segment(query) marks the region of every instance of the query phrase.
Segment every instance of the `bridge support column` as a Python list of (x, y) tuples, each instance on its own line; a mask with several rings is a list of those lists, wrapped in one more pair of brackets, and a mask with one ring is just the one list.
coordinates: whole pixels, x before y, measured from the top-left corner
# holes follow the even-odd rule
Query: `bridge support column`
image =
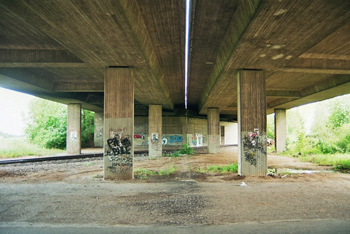
[(180, 117), (181, 124), (182, 140), (181, 145), (183, 145), (187, 143), (188, 142), (187, 139), (187, 129), (188, 117)]
[(67, 123), (67, 138), (66, 142), (67, 154), (81, 154), (81, 104), (68, 104)]
[(162, 155), (162, 106), (160, 105), (150, 105), (149, 108), (149, 156), (152, 157), (161, 157)]
[(267, 176), (267, 155), (266, 146), (267, 142), (266, 133), (266, 88), (264, 74), (262, 70), (240, 70), (238, 73), (237, 85), (238, 89), (238, 111), (239, 133), (239, 174), (247, 176)]
[(275, 119), (274, 124), (275, 122), (275, 148), (276, 152), (282, 152), (286, 150), (287, 129), (286, 114), (286, 109), (274, 109), (275, 115), (274, 117)]
[(95, 124), (94, 133), (94, 147), (103, 147), (103, 113), (101, 113), (95, 112), (94, 117), (94, 126)]
[(104, 112), (104, 179), (116, 179), (125, 180), (134, 178), (133, 168), (134, 148), (133, 142), (134, 130), (134, 81), (132, 71), (128, 68), (108, 68), (105, 73)]
[(209, 108), (207, 109), (208, 137), (208, 153), (218, 153), (220, 150), (220, 119), (219, 108)]

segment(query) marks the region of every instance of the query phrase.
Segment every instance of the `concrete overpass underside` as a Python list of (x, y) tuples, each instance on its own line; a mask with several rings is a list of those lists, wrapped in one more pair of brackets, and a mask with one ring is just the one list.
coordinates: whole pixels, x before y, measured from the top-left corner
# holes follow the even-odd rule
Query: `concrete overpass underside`
[[(162, 116), (177, 116), (206, 117), (208, 109), (215, 113), (208, 123), (208, 136), (218, 136), (217, 119), (240, 122), (241, 142), (255, 133), (266, 134), (266, 114), (273, 113), (275, 109), (287, 109), (304, 104), (329, 98), (350, 92), (350, 2), (342, 0), (192, 0), (191, 9), (187, 109), (185, 111), (185, 1), (175, 0), (105, 0), (86, 1), (76, 0), (48, 1), (4, 0), (0, 2), (0, 86), (66, 104), (80, 104), (82, 108), (97, 112), (103, 112), (108, 121), (108, 129), (118, 129), (115, 123), (124, 118), (124, 125), (132, 126), (133, 116), (148, 116), (151, 105), (162, 105)], [(244, 146), (240, 151), (244, 162)], [(124, 80), (112, 81), (121, 75)], [(123, 84), (133, 80), (131, 87)], [(112, 103), (113, 98), (123, 99)], [(265, 170), (264, 163), (257, 164)], [(252, 166), (255, 161), (247, 160)], [(129, 102), (125, 105), (123, 97)], [(133, 130), (127, 134), (133, 135)]]

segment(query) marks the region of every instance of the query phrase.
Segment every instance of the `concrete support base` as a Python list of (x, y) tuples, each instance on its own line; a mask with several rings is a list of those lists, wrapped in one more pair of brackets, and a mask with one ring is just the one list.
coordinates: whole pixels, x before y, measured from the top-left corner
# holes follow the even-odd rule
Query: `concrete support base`
[(247, 176), (267, 176), (267, 154), (266, 122), (266, 86), (263, 71), (257, 70), (242, 70), (238, 72), (237, 86), (238, 88), (238, 111), (239, 133), (239, 174)]
[(149, 108), (149, 156), (152, 157), (161, 157), (162, 155), (162, 106), (160, 105), (150, 105)]
[(276, 109), (274, 110), (275, 114), (275, 148), (276, 152), (282, 152), (286, 150), (287, 130), (286, 111), (286, 109)]
[(81, 104), (70, 104), (68, 105), (67, 124), (67, 141), (66, 146), (67, 150), (67, 154), (81, 154)]
[(207, 118), (208, 124), (208, 153), (218, 153), (220, 150), (220, 121), (219, 108), (208, 108), (207, 113), (208, 120)]
[(94, 126), (95, 124), (94, 133), (94, 147), (103, 147), (103, 113), (99, 113), (95, 112), (94, 117)]
[(116, 179), (125, 180), (134, 178), (133, 168), (134, 150), (133, 140), (134, 132), (134, 82), (132, 72), (129, 68), (110, 68), (106, 70), (105, 77), (105, 105), (104, 112), (104, 179)]

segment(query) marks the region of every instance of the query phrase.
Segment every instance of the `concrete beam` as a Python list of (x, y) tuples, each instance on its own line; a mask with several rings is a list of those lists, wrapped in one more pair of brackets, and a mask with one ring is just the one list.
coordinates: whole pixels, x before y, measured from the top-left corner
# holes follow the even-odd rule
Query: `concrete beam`
[(287, 68), (277, 69), (277, 71), (287, 72), (300, 73), (304, 73), (321, 74), (350, 74), (350, 69), (331, 69), (313, 68), (301, 68), (293, 67), (289, 67)]
[(350, 93), (350, 75), (335, 75), (315, 85), (310, 86), (304, 89), (300, 92), (301, 97), (297, 99), (279, 99), (269, 103), (267, 106), (268, 111), (266, 112), (269, 114), (273, 113), (275, 108), (282, 108), (287, 109), (316, 101), (320, 101), (331, 98), (336, 96)]
[(300, 98), (301, 96), (300, 92), (296, 91), (280, 90), (267, 90), (266, 93), (267, 96), (270, 97), (288, 98)]
[[(47, 78), (45, 79), (28, 72), (10, 70), (6, 69), (2, 70), (0, 68), (0, 86), (4, 88), (10, 89), (15, 91), (29, 94), (45, 99), (65, 104), (74, 103), (80, 103), (84, 109), (85, 109), (97, 112), (103, 111), (103, 107), (97, 106), (93, 104), (88, 103), (89, 100), (84, 100), (87, 98), (79, 97), (74, 97), (70, 94), (62, 93), (56, 93), (52, 91), (54, 83), (51, 79)], [(104, 102), (99, 100), (99, 104)]]
[(52, 90), (56, 92), (104, 92), (104, 82), (55, 82)]
[(235, 49), (246, 30), (253, 19), (262, 1), (260, 0), (246, 0), (241, 2), (236, 10), (240, 14), (235, 14), (225, 36), (223, 39), (222, 45), (218, 54), (217, 61), (215, 61), (214, 66), (209, 78), (207, 87), (203, 93), (201, 99), (199, 106), (200, 113), (203, 113), (202, 109), (205, 108), (205, 105), (216, 83), (227, 66), (228, 61), (234, 52)]
[(68, 50), (45, 50), (41, 49), (35, 50), (25, 49), (27, 50), (21, 49), (0, 49), (0, 64), (5, 63), (30, 63), (28, 64), (35, 63), (81, 63), (83, 62), (79, 59)]
[(157, 56), (154, 46), (154, 44), (149, 36), (149, 33), (143, 18), (140, 11), (137, 1), (133, 0), (123, 1), (118, 2), (129, 24), (131, 28), (131, 32), (133, 33), (136, 42), (140, 50), (145, 56), (146, 61), (149, 68), (152, 72), (162, 92), (167, 103), (166, 107), (167, 106), (172, 107), (169, 109), (174, 109), (174, 104), (169, 97), (169, 91), (165, 83), (165, 78), (164, 73), (160, 64), (161, 64)]
[(0, 63), (0, 68), (86, 68), (91, 67), (90, 65), (83, 63), (68, 63), (60, 62), (62, 63), (57, 62), (57, 63), (40, 62), (36, 63), (18, 62), (6, 62), (4, 63)]

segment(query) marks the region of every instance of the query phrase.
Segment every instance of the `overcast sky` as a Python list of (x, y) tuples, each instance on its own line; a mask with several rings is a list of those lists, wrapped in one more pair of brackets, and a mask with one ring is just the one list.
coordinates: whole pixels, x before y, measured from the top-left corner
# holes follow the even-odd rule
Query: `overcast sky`
[(24, 135), (25, 123), (22, 115), (28, 115), (29, 109), (29, 103), (34, 97), (30, 95), (13, 91), (6, 89), (0, 87), (0, 132), (7, 133), (13, 135)]

